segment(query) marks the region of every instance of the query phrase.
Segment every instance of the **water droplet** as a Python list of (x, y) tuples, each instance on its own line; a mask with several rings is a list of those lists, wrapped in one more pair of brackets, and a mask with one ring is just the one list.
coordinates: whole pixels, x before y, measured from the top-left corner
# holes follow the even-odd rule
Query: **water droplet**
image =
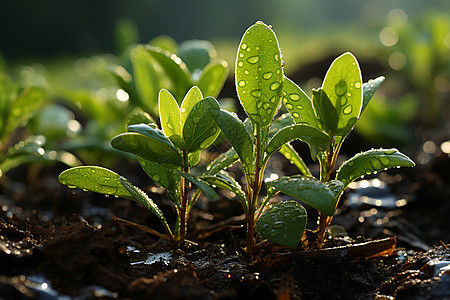
[(247, 59), (247, 63), (248, 62), (252, 64), (256, 64), (259, 60), (259, 55), (255, 55), (257, 56), (252, 56)]
[(343, 111), (343, 113), (347, 115), (351, 113), (352, 111), (352, 107), (353, 106), (349, 105), (345, 107)]
[(281, 85), (279, 82), (275, 82), (270, 85), (270, 89), (273, 91), (277, 90)]
[(276, 53), (274, 56), (274, 60), (278, 62), (280, 60), (280, 56), (279, 53)]
[(257, 103), (257, 107), (259, 110), (262, 106), (262, 101), (258, 101)]
[(263, 118), (262, 121), (262, 123), (267, 123), (267, 118)]
[(200, 149), (204, 149), (208, 147), (210, 144), (208, 140), (208, 139), (204, 140), (200, 145)]
[(270, 107), (270, 104), (268, 102), (264, 102), (266, 103), (263, 103), (263, 109), (266, 110)]
[(274, 96), (273, 96), (270, 100), (271, 103), (275, 103), (276, 102), (276, 98), (278, 97)]
[(240, 58), (244, 57), (244, 55), (245, 54), (241, 53), (239, 55)]
[(347, 98), (344, 96), (343, 96), (339, 98), (340, 100), (340, 105), (343, 106), (347, 104)]
[(286, 107), (290, 110), (294, 108), (295, 107), (291, 104), (289, 103), (285, 105), (287, 106)]
[(289, 98), (294, 101), (298, 101), (300, 98), (300, 96), (298, 94), (294, 93), (290, 94), (289, 93)]
[(238, 84), (240, 87), (244, 87), (246, 85), (246, 81), (242, 80), (241, 81), (240, 80)]
[(249, 46), (246, 50), (247, 52), (251, 52), (251, 48)]
[(346, 95), (348, 96), (346, 97), (351, 97), (353, 95), (349, 92), (348, 91)]
[(299, 114), (296, 112), (295, 112), (291, 115), (295, 118), (299, 118)]
[(257, 98), (261, 97), (262, 92), (260, 91), (262, 90), (257, 89), (259, 90), (255, 90), (251, 91), (251, 95)]
[(239, 66), (237, 67), (241, 67), (245, 64), (244, 63), (243, 61), (239, 61), (237, 65)]
[(172, 130), (173, 128), (172, 124), (171, 123), (167, 123), (166, 125), (167, 127), (168, 128)]
[(263, 74), (262, 77), (267, 80), (271, 78), (273, 74), (272, 72), (267, 72)]
[(335, 86), (335, 92), (338, 97), (342, 96), (346, 93), (347, 89), (347, 85), (345, 81), (341, 79)]
[(272, 227), (275, 229), (280, 229), (284, 227), (284, 223), (282, 221), (278, 221), (274, 223)]
[(210, 134), (213, 135), (217, 132), (217, 129), (214, 127), (210, 129)]
[(245, 50), (247, 48), (247, 44), (245, 43), (244, 42), (241, 46), (241, 48)]
[(270, 108), (266, 110), (266, 113), (270, 115), (272, 112), (272, 108), (271, 110)]
[(281, 70), (280, 72), (280, 69), (277, 69), (276, 72), (277, 75), (280, 74)]
[(370, 160), (370, 162), (373, 168), (377, 170), (382, 168), (382, 164), (381, 161), (375, 158), (374, 158)]
[(389, 164), (389, 158), (384, 156), (380, 156), (379, 159), (384, 166), (388, 166)]
[(296, 105), (296, 108), (300, 110), (304, 109), (303, 108), (303, 106), (301, 105)]
[(392, 149), (384, 151), (385, 154), (388, 155), (394, 154), (396, 151), (395, 149)]
[(288, 101), (288, 99), (284, 97), (283, 100), (284, 103), (287, 103)]
[(154, 174), (153, 177), (152, 177), (155, 182), (159, 182), (160, 178), (161, 179), (159, 175), (158, 174)]
[(244, 70), (244, 74), (247, 75), (249, 74), (249, 72), (246, 68), (246, 70)]
[(356, 89), (357, 87), (357, 89), (361, 88), (361, 83), (360, 82), (356, 82), (354, 85)]

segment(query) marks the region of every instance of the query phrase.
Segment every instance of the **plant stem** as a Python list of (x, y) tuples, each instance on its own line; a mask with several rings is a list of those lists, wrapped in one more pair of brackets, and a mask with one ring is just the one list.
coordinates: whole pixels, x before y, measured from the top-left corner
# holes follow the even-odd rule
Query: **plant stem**
[[(185, 236), (187, 231), (188, 213), (188, 199), (190, 187), (190, 182), (185, 178), (181, 176), (180, 185), (180, 189), (181, 205), (179, 215), (180, 213), (180, 226), (179, 235), (176, 239), (177, 244), (181, 243)], [(185, 151), (182, 152), (183, 158), (182, 172), (187, 173), (189, 172), (189, 162), (188, 153)]]

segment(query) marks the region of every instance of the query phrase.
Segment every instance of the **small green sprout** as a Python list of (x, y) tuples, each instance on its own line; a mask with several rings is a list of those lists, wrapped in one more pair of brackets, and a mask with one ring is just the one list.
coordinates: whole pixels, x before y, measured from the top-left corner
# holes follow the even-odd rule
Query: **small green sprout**
[[(162, 130), (149, 119), (145, 120), (145, 114), (139, 114), (130, 117), (128, 123), (128, 132), (120, 134), (112, 139), (111, 144), (116, 149), (134, 154), (142, 168), (150, 178), (168, 191), (169, 195), (174, 202), (177, 215), (176, 224), (171, 228), (162, 212), (154, 202), (143, 191), (136, 187), (125, 178), (108, 169), (96, 166), (85, 166), (68, 169), (60, 174), (59, 178), (60, 182), (70, 187), (76, 187), (100, 193), (122, 197), (137, 201), (149, 209), (162, 223), (171, 241), (177, 245), (181, 244), (187, 232), (187, 225), (190, 211), (202, 192), (210, 198), (214, 199), (218, 197), (215, 191), (206, 183), (190, 173), (190, 169), (200, 161), (200, 152), (210, 146), (216, 139), (221, 132), (209, 113), (210, 109), (218, 109), (219, 105), (215, 99), (211, 97), (204, 98), (198, 87), (192, 87), (184, 98), (180, 107), (174, 97), (166, 90), (161, 90), (159, 94), (159, 108)], [(197, 190), (191, 194), (192, 185), (196, 186)]]

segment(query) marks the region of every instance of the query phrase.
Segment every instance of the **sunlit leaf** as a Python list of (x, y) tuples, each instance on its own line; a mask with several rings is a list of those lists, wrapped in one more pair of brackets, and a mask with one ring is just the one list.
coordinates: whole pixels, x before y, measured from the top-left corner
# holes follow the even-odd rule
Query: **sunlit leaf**
[(205, 149), (211, 145), (217, 138), (220, 132), (220, 129), (210, 113), (210, 109), (220, 110), (220, 107), (217, 101), (213, 97), (208, 97), (196, 103), (191, 110), (184, 124), (183, 131), (183, 138), (188, 146), (187, 151), (192, 152)]
[(61, 183), (72, 188), (79, 188), (107, 195), (113, 195), (130, 199), (135, 199), (121, 183), (119, 179), (120, 175), (108, 169), (96, 166), (81, 166), (66, 170), (60, 174), (58, 178)]
[(338, 123), (336, 133), (335, 131), (336, 136), (345, 137), (352, 129), (360, 114), (362, 105), (362, 90), (363, 86), (360, 68), (356, 59), (351, 53), (347, 52), (335, 59), (328, 70), (323, 83), (322, 88), (326, 93), (329, 99), (335, 108), (338, 116)]
[(172, 146), (167, 143), (160, 140), (160, 139), (147, 136), (137, 133), (132, 132), (130, 133), (124, 133), (117, 136), (112, 139), (111, 144), (114, 148), (123, 151), (132, 153), (140, 156), (145, 159), (159, 163), (165, 163), (180, 166), (182, 163), (182, 159), (180, 153)]
[(316, 209), (329, 216), (332, 216), (335, 210), (336, 201), (334, 192), (326, 185), (315, 178), (306, 176), (296, 175), (297, 176), (283, 177), (266, 183), (268, 187), (273, 187), (277, 189), (281, 192), (304, 202)]
[(360, 177), (365, 175), (395, 167), (410, 167), (415, 166), (415, 163), (405, 155), (401, 153), (396, 149), (372, 149), (358, 154), (343, 163), (336, 173), (336, 179), (341, 181), (345, 187), (350, 183)]
[(154, 124), (156, 123), (154, 119), (146, 112), (145, 112), (140, 108), (136, 107), (127, 117), (126, 123), (126, 127), (137, 124)]
[(312, 91), (313, 97), (313, 105), (317, 115), (317, 119), (319, 127), (330, 135), (334, 135), (338, 125), (339, 117), (335, 108), (331, 102), (328, 96), (324, 90), (320, 88)]
[(254, 162), (255, 158), (253, 150), (253, 143), (248, 132), (243, 122), (239, 120), (236, 116), (226, 111), (222, 110), (214, 110), (210, 110), (210, 111), (215, 121), (228, 139), (238, 155), (241, 161), (243, 167), (246, 174), (253, 174), (255, 169)]
[(256, 223), (256, 229), (262, 237), (276, 244), (286, 247), (294, 248), (298, 245), (305, 230), (307, 221), (307, 213), (303, 206), (295, 201), (284, 201), (274, 205), (269, 209), (263, 213)]
[(303, 142), (322, 151), (326, 149), (329, 145), (330, 137), (324, 133), (320, 130), (316, 128), (306, 124), (296, 124), (284, 128), (277, 132), (270, 141), (266, 149), (266, 159), (285, 144), (290, 141), (298, 139)]
[(270, 27), (261, 22), (257, 22), (246, 31), (240, 43), (236, 63), (236, 83), (238, 95), (241, 103), (252, 122), (262, 127), (268, 126), (276, 113), (282, 97), (283, 91), (283, 74), (281, 56), (280, 50), (276, 36)]
[(223, 171), (221, 171), (214, 176), (206, 175), (201, 176), (200, 178), (204, 181), (208, 183), (217, 187), (226, 189), (234, 193), (239, 198), (241, 202), (244, 206), (245, 209), (247, 204), (246, 201), (245, 194), (240, 185), (227, 173)]
[(292, 146), (290, 143), (285, 143), (279, 150), (280, 153), (294, 165), (298, 168), (301, 173), (306, 176), (312, 176), (311, 172), (304, 161), (301, 157)]
[[(159, 93), (158, 99), (159, 113), (161, 126), (166, 136), (174, 142), (175, 142), (181, 139), (182, 128), (181, 121), (181, 114), (179, 106), (177, 102), (173, 96), (167, 90), (163, 89)], [(174, 138), (175, 135), (179, 138)]]
[(217, 98), (227, 78), (229, 70), (228, 64), (224, 61), (217, 62), (213, 62), (207, 65), (202, 71), (199, 79), (196, 84), (202, 92), (204, 97), (211, 96)]
[(367, 82), (363, 84), (363, 101), (361, 111), (361, 114), (365, 109), (375, 93), (381, 84), (384, 82), (385, 78), (384, 76), (380, 76), (375, 79), (372, 79)]
[(296, 123), (305, 123), (310, 125), (317, 128), (317, 118), (314, 112), (312, 101), (303, 90), (287, 77), (284, 77), (283, 86), (283, 101), (286, 107)]
[(205, 175), (214, 175), (218, 173), (219, 171), (224, 170), (229, 167), (237, 161), (239, 160), (239, 157), (234, 148), (230, 148), (229, 150), (225, 152), (220, 155), (213, 161), (208, 165), (204, 174)]

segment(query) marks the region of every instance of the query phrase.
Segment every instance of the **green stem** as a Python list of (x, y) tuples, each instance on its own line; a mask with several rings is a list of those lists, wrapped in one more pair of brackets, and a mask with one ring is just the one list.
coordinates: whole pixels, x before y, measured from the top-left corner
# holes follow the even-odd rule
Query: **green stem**
[[(181, 176), (180, 185), (180, 189), (181, 205), (179, 213), (180, 221), (180, 226), (179, 235), (176, 239), (176, 243), (180, 244), (186, 235), (187, 230), (188, 214), (188, 203), (189, 203), (188, 199), (190, 187), (190, 182), (185, 178)], [(189, 162), (188, 153), (185, 151), (182, 152), (183, 159), (182, 172), (189, 173)]]

